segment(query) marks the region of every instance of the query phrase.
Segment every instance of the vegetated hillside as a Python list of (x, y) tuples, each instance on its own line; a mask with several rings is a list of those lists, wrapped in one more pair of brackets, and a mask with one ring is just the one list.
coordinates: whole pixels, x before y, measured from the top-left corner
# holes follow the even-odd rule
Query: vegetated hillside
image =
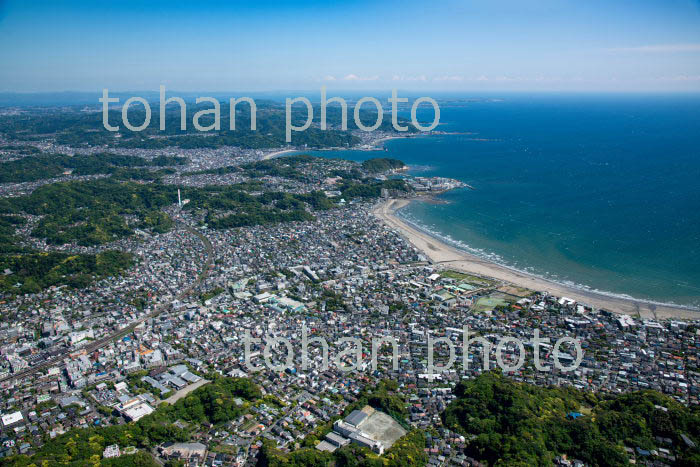
[[(196, 112), (214, 108), (211, 104), (186, 103), (186, 130), (181, 130), (181, 113), (178, 105), (168, 105), (165, 112), (165, 129), (160, 131), (160, 111), (158, 102), (151, 102), (152, 115), (148, 127), (139, 132), (128, 130), (122, 122), (121, 110), (109, 110), (108, 121), (110, 125), (119, 127), (118, 133), (109, 131), (104, 127), (101, 112), (81, 112), (79, 107), (59, 109), (38, 109), (28, 110), (19, 115), (0, 115), (0, 132), (10, 141), (32, 141), (49, 138), (59, 143), (76, 147), (103, 145), (114, 147), (155, 149), (169, 147), (177, 147), (185, 149), (230, 146), (245, 148), (274, 148), (286, 145), (286, 113), (284, 104), (269, 101), (257, 100), (256, 129), (251, 130), (251, 112), (248, 104), (237, 105), (235, 109), (235, 129), (231, 130), (231, 116), (229, 100), (222, 100), (220, 108), (220, 130), (201, 132), (194, 128), (193, 119)], [(320, 106), (316, 103), (313, 108), (312, 126), (303, 131), (292, 132), (291, 145), (313, 148), (334, 147), (350, 147), (361, 142), (352, 132), (358, 130), (350, 105), (347, 114), (347, 130), (341, 129), (342, 115), (340, 106), (332, 104), (326, 108), (327, 130), (320, 130)], [(294, 105), (291, 112), (291, 122), (296, 128), (306, 123), (307, 113), (305, 106)], [(145, 120), (145, 110), (141, 105), (129, 107), (128, 118), (132, 125), (141, 125)], [(359, 111), (359, 117), (364, 126), (373, 126), (380, 115), (376, 112), (362, 107)], [(376, 131), (395, 132), (390, 118), (384, 117)], [(214, 124), (214, 115), (208, 114), (198, 119), (201, 126), (208, 127)], [(399, 124), (408, 127), (406, 133), (418, 132), (410, 121), (402, 117), (398, 117)], [(10, 143), (6, 148), (19, 147)]]
[[(215, 148), (223, 146), (235, 146), (243, 148), (272, 148), (286, 145), (285, 127), (286, 119), (284, 106), (261, 101), (257, 103), (256, 130), (251, 130), (250, 111), (247, 105), (237, 106), (234, 130), (230, 130), (230, 108), (227, 102), (221, 105), (220, 131), (200, 132), (193, 127), (193, 118), (196, 111), (213, 108), (210, 104), (187, 103), (186, 131), (180, 130), (180, 112), (177, 105), (168, 106), (165, 118), (166, 130), (160, 131), (160, 116), (158, 104), (152, 105), (153, 113), (148, 127), (139, 132), (127, 130), (122, 121), (121, 111), (109, 111), (108, 124), (119, 127), (120, 138), (115, 138), (115, 133), (104, 128), (101, 112), (87, 113), (71, 110), (27, 112), (19, 116), (0, 116), (0, 130), (10, 141), (31, 141), (48, 138), (54, 139), (57, 143), (77, 147), (103, 145), (114, 147), (155, 149), (169, 147), (177, 147), (185, 149), (204, 148)], [(317, 147), (347, 147), (359, 143), (359, 139), (347, 131), (334, 129), (322, 130), (313, 126), (304, 131), (293, 132), (291, 144), (298, 146)], [(129, 121), (137, 126), (145, 121), (145, 112), (142, 106), (131, 106), (128, 113)], [(292, 112), (292, 124), (298, 127), (305, 123), (306, 115), (305, 109), (299, 109), (295, 107)], [(340, 121), (340, 113), (329, 106), (328, 119), (329, 125), (335, 127)], [(205, 128), (215, 123), (212, 115), (205, 115), (198, 122)], [(373, 121), (369, 112), (361, 111), (361, 119), (366, 122)], [(381, 129), (392, 130), (391, 123), (384, 119)], [(349, 118), (348, 129), (354, 129), (354, 120)], [(318, 123), (320, 113), (316, 111), (313, 119)]]
[[(247, 378), (232, 378), (209, 375), (214, 381), (197, 389), (173, 405), (163, 404), (153, 413), (133, 423), (100, 427), (73, 429), (47, 442), (32, 456), (19, 455), (2, 461), (2, 465), (18, 467), (63, 465), (86, 466), (94, 465), (147, 466), (158, 466), (147, 450), (165, 442), (183, 442), (189, 440), (194, 429), (203, 424), (218, 425), (235, 419), (248, 411), (248, 408), (263, 396), (257, 385)], [(112, 459), (101, 459), (105, 446), (118, 443), (121, 447), (132, 446), (143, 450), (139, 454)], [(182, 428), (173, 424), (177, 421), (186, 421), (187, 428)], [(242, 399), (245, 404), (239, 405), (235, 402), (237, 398)], [(111, 412), (107, 407), (105, 413)]]
[[(26, 224), (26, 215), (40, 216), (29, 233), (32, 237), (43, 239), (50, 245), (76, 244), (86, 246), (106, 244), (132, 235), (136, 229), (149, 230), (154, 233), (165, 233), (172, 229), (174, 222), (163, 209), (176, 203), (178, 186), (161, 183), (160, 174), (164, 169), (153, 171), (140, 167), (146, 160), (139, 157), (103, 154), (92, 156), (54, 156), (34, 160), (41, 162), (34, 177), (48, 169), (45, 163), (56, 163), (59, 170), (67, 166), (78, 167), (86, 173), (105, 171), (111, 173), (111, 177), (94, 180), (53, 183), (39, 187), (28, 195), (0, 199), (0, 272), (12, 271), (0, 277), (0, 294), (11, 295), (37, 292), (54, 285), (85, 286), (95, 280), (118, 274), (132, 264), (129, 255), (109, 251), (96, 255), (55, 253), (45, 254), (23, 247), (15, 233), (16, 227)], [(201, 187), (181, 187), (182, 197), (191, 200), (183, 209), (200, 212), (209, 228), (220, 229), (298, 221), (314, 220), (314, 211), (332, 209), (338, 204), (321, 191), (295, 194), (265, 190), (260, 177), (273, 176), (306, 181), (318, 178), (320, 173), (333, 172), (334, 161), (306, 155), (300, 155), (220, 169), (240, 172), (251, 179), (247, 182), (231, 185), (216, 185)], [(345, 199), (380, 197), (381, 189), (408, 190), (403, 180), (377, 180), (370, 178), (354, 178), (350, 174), (337, 185)], [(162, 156), (148, 161), (152, 166), (160, 167), (186, 162), (183, 158)], [(152, 182), (138, 184), (131, 179)]]
[[(695, 408), (691, 409), (662, 394), (650, 390), (611, 396), (596, 395), (571, 388), (549, 388), (514, 382), (493, 371), (471, 380), (462, 382), (456, 388), (457, 399), (451, 403), (443, 414), (443, 420), (447, 427), (464, 434), (467, 439), (467, 455), (492, 465), (551, 465), (555, 457), (564, 454), (570, 459), (579, 459), (592, 466), (628, 465), (626, 447), (634, 450), (638, 461), (653, 459), (659, 448), (669, 449), (676, 460), (660, 459), (665, 462), (680, 465), (700, 465), (700, 450), (687, 444), (683, 437), (696, 443), (700, 438), (700, 416)], [(670, 438), (671, 445), (661, 439)]]
[(151, 167), (162, 167), (187, 164), (188, 159), (183, 157), (169, 156), (160, 156), (150, 159), (134, 156), (129, 156), (106, 153), (70, 156), (61, 154), (48, 154), (30, 155), (17, 159), (0, 163), (0, 183), (29, 182), (57, 177), (68, 171), (75, 175), (116, 174), (129, 173), (127, 169)]
[[(122, 182), (119, 176), (105, 179), (56, 183), (40, 187), (28, 195), (12, 198), (0, 199), (0, 214), (22, 215), (28, 214), (42, 217), (32, 231), (32, 236), (45, 239), (49, 244), (60, 245), (74, 242), (85, 246), (103, 244), (131, 235), (135, 228), (150, 229), (158, 233), (166, 232), (173, 226), (172, 220), (160, 210), (176, 202), (178, 186), (159, 183), (144, 183)], [(271, 223), (314, 220), (311, 210), (331, 209), (337, 205), (321, 191), (299, 194), (267, 191), (260, 194), (250, 193), (263, 187), (259, 184), (244, 183), (224, 186), (182, 187), (182, 198), (191, 199), (185, 210), (206, 210), (208, 225), (213, 228), (230, 228)], [(241, 170), (249, 177), (256, 178), (267, 175), (303, 179), (308, 176), (304, 171), (314, 170), (329, 161), (309, 156), (293, 156), (241, 166)], [(359, 180), (344, 180), (337, 186), (346, 199), (380, 197), (381, 189), (408, 190), (403, 180), (388, 180), (382, 181), (366, 178)]]
[(0, 290), (0, 294), (16, 294), (37, 293), (48, 287), (66, 285), (73, 288), (81, 288), (85, 287), (94, 281), (117, 275), (133, 264), (133, 257), (128, 253), (113, 250), (109, 250), (95, 254), (72, 254), (61, 252), (14, 254), (0, 255)]
[(27, 223), (23, 217), (12, 215), (0, 215), (0, 296), (31, 293), (35, 293), (49, 287), (65, 285), (76, 288), (85, 287), (94, 281), (119, 274), (133, 264), (133, 259), (130, 254), (118, 251), (110, 250), (94, 254), (73, 254), (62, 252), (41, 252), (22, 247), (15, 233), (15, 228)]
[(366, 170), (371, 173), (377, 173), (386, 172), (391, 170), (402, 169), (406, 167), (404, 162), (400, 160), (391, 158), (372, 158), (362, 162), (362, 167)]
[(336, 450), (332, 454), (309, 447), (286, 453), (275, 448), (274, 443), (264, 440), (257, 465), (265, 467), (356, 467), (394, 467), (423, 466), (427, 464), (427, 456), (424, 450), (426, 445), (424, 432), (417, 430), (412, 430), (401, 438), (388, 450), (381, 456), (364, 447), (351, 443)]

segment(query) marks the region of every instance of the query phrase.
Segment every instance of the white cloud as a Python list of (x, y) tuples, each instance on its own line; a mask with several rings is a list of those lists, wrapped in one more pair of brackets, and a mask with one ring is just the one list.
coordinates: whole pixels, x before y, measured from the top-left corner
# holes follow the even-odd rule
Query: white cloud
[(453, 75), (444, 75), (446, 76), (442, 76), (436, 77), (432, 80), (435, 81), (451, 81), (456, 82), (463, 81), (464, 77), (463, 76)]
[(700, 52), (700, 43), (687, 43), (683, 44), (666, 44), (648, 45), (632, 47), (624, 47), (606, 49), (611, 52), (630, 52), (653, 53), (666, 53), (689, 52)]
[(342, 78), (346, 81), (375, 81), (379, 79), (379, 77), (375, 75), (376, 76), (366, 77), (361, 77), (357, 75), (353, 74), (350, 74)]
[(427, 77), (424, 75), (412, 76), (394, 75), (392, 78), (393, 81), (423, 81), (423, 82), (427, 81)]
[(662, 81), (685, 82), (699, 82), (700, 80), (700, 75), (675, 75), (677, 76), (663, 77), (661, 79)]
[(337, 79), (333, 76), (331, 75), (327, 75), (322, 79), (325, 81), (334, 81)]
[(499, 82), (514, 82), (521, 81), (523, 80), (519, 77), (503, 76), (499, 76), (494, 78), (494, 81)]

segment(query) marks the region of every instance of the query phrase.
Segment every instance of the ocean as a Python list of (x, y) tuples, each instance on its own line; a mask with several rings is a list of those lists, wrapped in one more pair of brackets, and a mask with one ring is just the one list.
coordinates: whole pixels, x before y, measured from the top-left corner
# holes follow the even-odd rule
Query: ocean
[[(700, 95), (510, 95), (442, 103), (440, 131), (468, 133), (386, 141), (386, 151), (310, 151), (315, 155), (361, 160), (373, 157), (393, 157), (408, 163), (411, 175), (444, 176), (461, 180), (476, 188), (455, 190), (439, 196), (445, 204), (414, 202), (399, 212), (400, 216), (454, 245), (499, 263), (566, 284), (612, 294), (665, 303), (700, 306)], [(419, 120), (432, 121), (432, 113), (419, 113)]]

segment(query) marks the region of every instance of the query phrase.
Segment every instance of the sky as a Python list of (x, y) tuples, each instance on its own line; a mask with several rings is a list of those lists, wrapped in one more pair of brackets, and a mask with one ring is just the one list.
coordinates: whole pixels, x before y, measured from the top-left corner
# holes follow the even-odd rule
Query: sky
[(21, 92), (96, 91), (106, 88), (114, 91), (157, 90), (162, 83), (169, 90), (196, 92), (316, 90), (325, 85), (330, 90), (384, 90), (388, 89), (449, 91), (620, 91), (657, 92), (700, 91), (700, 0), (569, 0), (356, 1), (338, 2), (306, 1), (144, 1), (0, 0), (0, 91)]

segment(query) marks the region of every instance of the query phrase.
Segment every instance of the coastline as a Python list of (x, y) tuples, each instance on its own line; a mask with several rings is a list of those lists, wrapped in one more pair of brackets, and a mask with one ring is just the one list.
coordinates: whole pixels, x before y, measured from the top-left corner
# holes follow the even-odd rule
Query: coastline
[(425, 136), (423, 135), (397, 135), (395, 136), (389, 136), (378, 139), (372, 142), (371, 146), (372, 146), (373, 150), (380, 150), (383, 148), (383, 144), (387, 141), (398, 139), (402, 139), (413, 138), (420, 136)]
[[(396, 139), (403, 139), (414, 138), (420, 136), (426, 136), (424, 135), (397, 135), (395, 136), (391, 136), (383, 137), (373, 141), (368, 146), (350, 147), (338, 147), (320, 148), (308, 149), (311, 151), (331, 151), (346, 150), (369, 151), (382, 151), (385, 142)], [(263, 155), (262, 160), (268, 160), (273, 158), (282, 156), (289, 153), (294, 153), (301, 152), (304, 150), (298, 149), (280, 149), (267, 154)]]
[(283, 149), (285, 150), (280, 150), (267, 154), (263, 156), (262, 160), (267, 160), (284, 155), (284, 154), (297, 152), (300, 150), (294, 149)]
[(559, 297), (566, 296), (581, 303), (608, 310), (620, 314), (628, 314), (634, 317), (638, 315), (645, 319), (700, 319), (700, 312), (681, 306), (662, 304), (654, 304), (630, 298), (617, 297), (593, 291), (572, 287), (494, 263), (451, 246), (443, 241), (415, 228), (396, 215), (396, 211), (408, 205), (411, 201), (406, 199), (390, 199), (373, 208), (373, 214), (401, 234), (415, 247), (428, 257), (431, 263), (467, 273), (471, 273), (506, 282), (532, 290), (546, 292)]

